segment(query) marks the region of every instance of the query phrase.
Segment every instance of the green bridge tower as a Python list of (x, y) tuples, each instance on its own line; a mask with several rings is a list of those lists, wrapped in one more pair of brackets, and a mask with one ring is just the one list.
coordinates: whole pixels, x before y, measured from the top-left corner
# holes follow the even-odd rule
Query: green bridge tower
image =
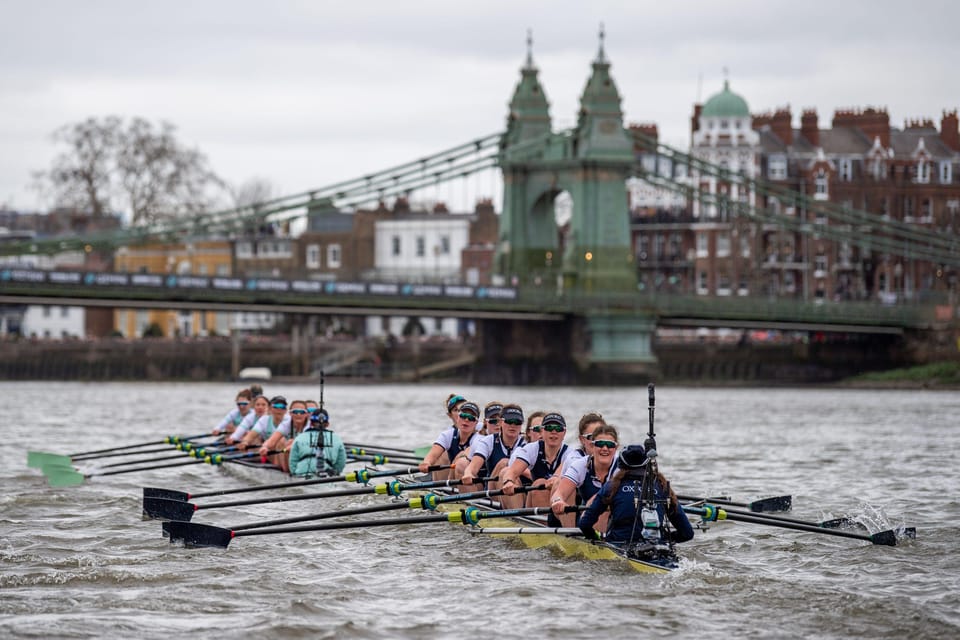
[[(621, 100), (604, 51), (604, 35), (601, 27), (599, 49), (581, 98), (577, 124), (572, 131), (553, 133), (548, 102), (533, 62), (531, 38), (524, 67), (509, 105), (510, 109), (499, 155), (504, 184), (503, 208), (495, 259), (495, 271), (507, 282), (572, 296), (597, 296), (636, 293), (637, 279), (631, 243), (626, 181), (635, 162), (632, 138), (624, 127)], [(573, 329), (588, 336), (580, 364), (614, 369), (639, 365), (645, 371), (654, 360), (650, 345), (655, 323), (652, 318), (617, 312), (606, 306), (576, 311), (586, 325)], [(565, 191), (573, 202), (568, 227), (562, 232), (555, 219), (554, 202)]]

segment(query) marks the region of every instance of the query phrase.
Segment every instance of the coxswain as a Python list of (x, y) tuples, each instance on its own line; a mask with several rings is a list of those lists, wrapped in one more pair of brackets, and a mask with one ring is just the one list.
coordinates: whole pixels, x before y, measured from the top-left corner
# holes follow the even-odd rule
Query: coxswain
[(314, 475), (327, 476), (340, 474), (346, 464), (346, 450), (341, 438), (329, 428), (329, 413), (324, 409), (316, 409), (309, 415), (309, 423), (304, 431), (295, 437), (289, 453), (289, 466), (292, 475), (301, 476)]
[(620, 452), (616, 470), (581, 516), (579, 525), (585, 536), (591, 539), (599, 539), (600, 535), (595, 528), (600, 514), (609, 509), (610, 514), (604, 541), (635, 550), (633, 555), (639, 555), (638, 551), (655, 551), (661, 547), (691, 540), (694, 536), (694, 531), (669, 483), (651, 461), (642, 445), (630, 445)]

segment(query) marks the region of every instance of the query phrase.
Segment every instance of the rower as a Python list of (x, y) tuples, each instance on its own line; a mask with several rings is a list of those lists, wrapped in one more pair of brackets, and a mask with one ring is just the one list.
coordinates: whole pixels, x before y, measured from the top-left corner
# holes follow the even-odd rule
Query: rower
[(229, 436), (225, 439), (225, 443), (229, 445), (237, 444), (239, 449), (246, 449), (247, 445), (243, 444), (243, 440), (260, 418), (267, 414), (269, 407), (269, 402), (267, 398), (261, 395), (256, 395), (253, 399), (253, 409), (247, 413), (244, 419)]
[[(515, 404), (507, 404), (500, 409), (501, 423), (499, 433), (495, 433), (475, 439), (470, 448), (467, 462), (461, 476), (465, 488), (473, 484), (478, 472), (484, 477), (496, 477), (509, 465), (511, 454), (519, 446), (523, 445), (524, 441), (520, 433), (524, 420), (522, 408)], [(489, 482), (489, 488), (500, 489), (499, 481)]]
[(289, 465), (292, 475), (301, 476), (314, 475), (325, 476), (341, 474), (346, 462), (346, 450), (341, 438), (329, 428), (329, 413), (324, 409), (317, 409), (309, 416), (309, 424), (305, 431), (296, 436), (289, 453)]
[(503, 409), (503, 404), (497, 401), (493, 401), (484, 406), (484, 418), (482, 427), (479, 432), (483, 435), (495, 434), (500, 432), (501, 413)]
[[(521, 475), (526, 471), (530, 471), (533, 486), (545, 486), (546, 490), (528, 494), (527, 506), (547, 507), (564, 463), (574, 454), (574, 450), (563, 443), (566, 426), (563, 416), (555, 411), (545, 415), (541, 424), (543, 438), (537, 442), (529, 443), (516, 450), (514, 459), (501, 475), (501, 486), (504, 491), (503, 505), (507, 508), (519, 508), (522, 496), (513, 497)], [(559, 526), (558, 520), (552, 526)]]
[[(604, 424), (594, 424), (589, 429), (585, 439), (589, 441), (589, 455), (573, 458), (566, 464), (559, 480), (551, 495), (550, 506), (564, 527), (574, 526), (575, 515), (564, 512), (566, 506), (588, 504), (600, 490), (617, 466), (618, 433), (615, 426)], [(599, 525), (601, 529), (605, 529), (607, 514), (600, 515)]]
[(250, 406), (252, 399), (252, 395), (249, 389), (242, 389), (237, 395), (235, 400), (236, 404), (236, 408), (232, 409), (214, 429), (211, 434), (215, 435), (226, 434), (228, 435), (234, 432), (238, 425), (240, 424), (250, 411)]
[(289, 421), (290, 417), (287, 413), (287, 408), (288, 404), (286, 398), (282, 396), (276, 396), (270, 399), (269, 406), (269, 411), (259, 418), (254, 426), (243, 437), (242, 444), (246, 447), (253, 447), (261, 444), (273, 434), (280, 426)]
[(290, 403), (289, 420), (282, 421), (280, 425), (267, 439), (260, 448), (259, 454), (262, 459), (268, 458), (285, 472), (290, 472), (289, 459), (289, 451), (295, 439), (307, 426), (310, 411), (306, 400), (295, 400)]
[[(480, 409), (475, 403), (465, 401), (460, 403), (454, 426), (446, 429), (438, 435), (427, 454), (419, 465), (419, 469), (422, 473), (426, 473), (431, 465), (452, 465), (459, 457), (464, 458), (464, 452), (478, 435), (476, 431), (476, 425), (480, 415)], [(451, 476), (451, 470), (434, 471), (434, 480), (445, 480)]]
[(668, 481), (656, 468), (656, 452), (652, 449), (649, 456), (642, 445), (630, 445), (621, 451), (618, 458), (618, 468), (604, 485), (591, 504), (581, 516), (579, 525), (585, 536), (591, 539), (599, 539), (600, 535), (594, 528), (601, 513), (610, 509), (609, 521), (604, 539), (609, 543), (625, 547), (636, 555), (659, 552), (668, 549), (672, 554), (672, 544), (692, 540), (694, 531)]

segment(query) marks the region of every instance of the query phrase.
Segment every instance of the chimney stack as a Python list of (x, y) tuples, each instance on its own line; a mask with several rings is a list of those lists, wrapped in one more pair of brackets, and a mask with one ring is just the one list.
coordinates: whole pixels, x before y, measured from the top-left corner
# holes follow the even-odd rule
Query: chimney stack
[(941, 120), (941, 130), (940, 135), (943, 142), (950, 148), (955, 151), (960, 151), (960, 127), (958, 127), (958, 115), (956, 109), (951, 112), (944, 111)]
[(803, 110), (801, 118), (801, 135), (809, 141), (812, 146), (816, 147), (820, 147), (819, 135), (818, 116), (815, 108), (813, 109), (807, 109)]

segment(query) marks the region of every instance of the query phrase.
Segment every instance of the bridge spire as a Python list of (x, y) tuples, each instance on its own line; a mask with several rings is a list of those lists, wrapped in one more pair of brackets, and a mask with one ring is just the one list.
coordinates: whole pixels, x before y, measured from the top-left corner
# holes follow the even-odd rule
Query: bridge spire
[(606, 62), (605, 57), (604, 45), (605, 35), (604, 25), (601, 21), (599, 29), (599, 47), (596, 62), (602, 63)]
[(525, 63), (521, 70), (521, 76), (510, 102), (504, 146), (509, 146), (521, 141), (544, 136), (551, 131), (551, 123), (547, 98), (538, 78), (538, 70), (533, 62), (532, 47), (533, 43), (532, 31), (528, 29), (526, 40), (527, 49)]
[(530, 69), (534, 68), (532, 49), (533, 46), (532, 29), (528, 28), (527, 31), (527, 37), (526, 41), (527, 45), (527, 52), (526, 63), (525, 68)]

